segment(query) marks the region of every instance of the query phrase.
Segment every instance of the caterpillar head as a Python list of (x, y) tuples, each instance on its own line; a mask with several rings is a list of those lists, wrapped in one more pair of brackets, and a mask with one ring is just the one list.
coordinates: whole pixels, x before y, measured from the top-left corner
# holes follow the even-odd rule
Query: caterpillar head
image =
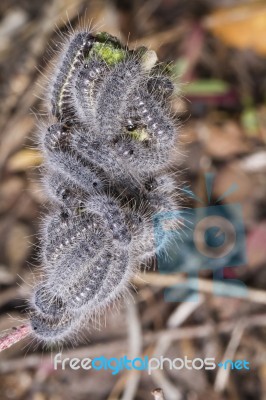
[(34, 292), (31, 303), (30, 322), (34, 333), (38, 339), (42, 340), (46, 343), (52, 343), (59, 342), (66, 339), (71, 334), (73, 330), (74, 318), (68, 310), (67, 312), (66, 306), (58, 293), (51, 292), (46, 286), (45, 279), (43, 279), (38, 285)]

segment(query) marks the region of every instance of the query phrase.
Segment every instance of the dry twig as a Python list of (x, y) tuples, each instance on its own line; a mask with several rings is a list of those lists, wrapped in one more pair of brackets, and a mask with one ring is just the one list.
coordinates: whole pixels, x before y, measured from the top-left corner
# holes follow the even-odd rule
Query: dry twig
[[(177, 284), (184, 283), (190, 288), (198, 291), (201, 293), (206, 293), (213, 294), (214, 288), (214, 283), (211, 279), (197, 278), (189, 279), (185, 276), (181, 274), (174, 274), (164, 275), (156, 273), (150, 272), (152, 273), (140, 273), (133, 278), (133, 283), (138, 286), (142, 286), (148, 284), (155, 286), (164, 287), (169, 287), (173, 286)], [(242, 299), (255, 303), (266, 304), (266, 291), (247, 287), (245, 293), (244, 291)], [(238, 293), (239, 288), (238, 285), (226, 282), (226, 281), (214, 282), (217, 287), (219, 286), (219, 292), (229, 293)]]
[(31, 330), (30, 326), (28, 325), (21, 325), (18, 327), (14, 327), (2, 333), (0, 337), (0, 352), (10, 347), (14, 344), (20, 341), (30, 334)]
[(155, 400), (165, 400), (164, 394), (162, 390), (163, 389), (158, 388), (156, 389), (155, 389), (151, 392), (154, 397)]

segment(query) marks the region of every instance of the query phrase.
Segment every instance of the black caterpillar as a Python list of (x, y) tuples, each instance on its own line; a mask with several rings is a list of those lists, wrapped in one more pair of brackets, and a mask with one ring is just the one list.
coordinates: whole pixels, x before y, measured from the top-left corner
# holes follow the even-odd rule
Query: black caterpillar
[(41, 260), (43, 267), (43, 276), (33, 294), (30, 318), (32, 327), (37, 337), (47, 342), (61, 341), (78, 331), (84, 320), (89, 321), (121, 295), (126, 289), (130, 280), (141, 263), (145, 263), (159, 251), (163, 251), (167, 243), (167, 234), (161, 234), (159, 248), (155, 246), (153, 217), (157, 213), (176, 209), (176, 183), (167, 171), (178, 131), (170, 110), (170, 101), (174, 88), (171, 80), (157, 61), (156, 53), (142, 47), (131, 51), (115, 38), (105, 33), (93, 34), (87, 30), (73, 34), (65, 45), (59, 59), (49, 91), (50, 114), (54, 121), (52, 125), (42, 130), (40, 146), (44, 156), (43, 177), (44, 188), (53, 206), (50, 214), (43, 219)]

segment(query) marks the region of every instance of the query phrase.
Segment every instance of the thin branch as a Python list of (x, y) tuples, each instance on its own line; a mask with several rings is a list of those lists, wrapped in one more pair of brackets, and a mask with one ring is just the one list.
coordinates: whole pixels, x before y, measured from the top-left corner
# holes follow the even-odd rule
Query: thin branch
[(162, 390), (163, 389), (158, 388), (156, 389), (155, 389), (150, 393), (154, 396), (154, 400), (165, 400), (164, 394)]
[[(214, 291), (214, 281), (209, 279), (197, 278), (198, 279), (192, 278), (188, 279), (187, 277), (182, 274), (172, 274), (166, 275), (150, 272), (148, 273), (140, 273), (133, 278), (133, 283), (138, 286), (150, 285), (162, 287), (170, 287), (182, 283), (186, 283), (189, 288), (199, 291), (199, 292), (213, 294)], [(251, 302), (262, 304), (266, 304), (266, 291), (247, 287), (243, 296), (242, 300), (247, 300)], [(230, 287), (230, 293), (238, 293), (239, 286), (231, 283), (224, 281), (219, 281), (215, 282), (216, 285), (219, 286), (220, 291), (224, 290), (225, 293), (228, 293)]]
[[(243, 321), (239, 321), (236, 326), (232, 334), (231, 338), (224, 354), (222, 362), (225, 363), (227, 359), (233, 360), (237, 349), (240, 343), (242, 336), (244, 332), (244, 325)], [(214, 387), (217, 392), (223, 392), (225, 389), (229, 378), (230, 372), (230, 368), (226, 369), (222, 368), (218, 370), (215, 381), (214, 386)]]
[(20, 341), (30, 334), (31, 333), (31, 329), (30, 325), (29, 325), (24, 324), (17, 327), (14, 327), (7, 330), (0, 334), (0, 352), (10, 347), (14, 344)]
[[(128, 331), (129, 344), (130, 354), (131, 359), (137, 358), (142, 351), (142, 336), (141, 325), (139, 317), (135, 303), (131, 300), (127, 305), (127, 309)], [(121, 399), (124, 400), (134, 400), (139, 384), (141, 375), (140, 376), (140, 371), (130, 371), (131, 373), (128, 377), (125, 389), (123, 395)]]

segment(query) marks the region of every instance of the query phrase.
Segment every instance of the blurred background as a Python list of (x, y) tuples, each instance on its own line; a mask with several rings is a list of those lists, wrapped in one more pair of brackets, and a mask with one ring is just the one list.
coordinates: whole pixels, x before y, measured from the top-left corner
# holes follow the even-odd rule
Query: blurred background
[[(155, 50), (162, 61), (170, 62), (178, 92), (173, 108), (182, 125), (177, 145), (181, 154), (175, 159), (178, 185), (188, 186), (198, 197), (183, 196), (182, 205), (191, 207), (210, 206), (206, 189), (205, 173), (214, 173), (211, 205), (233, 185), (237, 185), (237, 190), (228, 193), (223, 200), (223, 205), (240, 204), (243, 215), (246, 261), (235, 263), (229, 257), (222, 271), (225, 279), (237, 279), (247, 285), (245, 298), (236, 298), (232, 292), (220, 297), (213, 293), (213, 270), (205, 269), (200, 272), (198, 302), (165, 302), (164, 289), (186, 281), (185, 273), (161, 275), (154, 267), (135, 278), (134, 304), (130, 299), (116, 311), (111, 312), (95, 327), (90, 327), (78, 349), (67, 346), (62, 354), (66, 357), (110, 357), (155, 355), (176, 358), (215, 357), (216, 361), (246, 359), (250, 364), (251, 370), (189, 370), (171, 371), (167, 369), (154, 371), (151, 376), (141, 370), (134, 373), (126, 371), (114, 376), (110, 371), (54, 370), (51, 350), (45, 350), (26, 339), (0, 354), (0, 399), (66, 400), (70, 399), (111, 400), (153, 400), (152, 389), (162, 387), (166, 400), (266, 400), (266, 309), (266, 39), (266, 1), (246, 0), (107, 0), (103, 1), (77, 0), (0, 0), (0, 91), (1, 101), (0, 130), (0, 331), (19, 325), (26, 315), (27, 302), (38, 266), (36, 260), (38, 253), (38, 232), (41, 214), (45, 209), (45, 198), (39, 183), (40, 154), (34, 149), (38, 135), (36, 115), (43, 113), (43, 77), (54, 54), (55, 43), (60, 40), (59, 32), (66, 33), (72, 27), (91, 24), (98, 30), (106, 31), (120, 38), (131, 46), (144, 45)], [(190, 265), (189, 245), (182, 248), (182, 264)]]

